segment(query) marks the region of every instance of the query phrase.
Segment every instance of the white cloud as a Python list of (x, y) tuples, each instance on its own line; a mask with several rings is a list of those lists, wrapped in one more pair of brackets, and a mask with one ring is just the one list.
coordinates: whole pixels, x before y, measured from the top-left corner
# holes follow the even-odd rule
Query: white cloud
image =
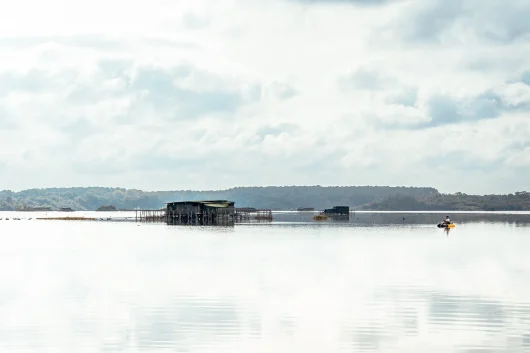
[(270, 2), (232, 0), (175, 2), (169, 0), (125, 2), (90, 2), (53, 0), (45, 3), (21, 1), (4, 6), (0, 19), (0, 186), (11, 189), (52, 186), (103, 185), (153, 189), (213, 189), (239, 185), (296, 184), (341, 184), (430, 185), (443, 191), (508, 192), (529, 188), (524, 174), (530, 171), (528, 114), (530, 103), (527, 54), (530, 50), (530, 28), (521, 16), (529, 8), (524, 0), (502, 7), (498, 1), (379, 1), (367, 6), (366, 1), (324, 1), (278, 0)]

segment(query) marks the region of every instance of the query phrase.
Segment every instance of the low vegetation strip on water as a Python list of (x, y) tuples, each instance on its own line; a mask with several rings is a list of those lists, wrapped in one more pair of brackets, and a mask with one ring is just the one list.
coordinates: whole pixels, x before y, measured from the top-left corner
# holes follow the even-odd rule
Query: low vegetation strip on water
[(93, 221), (97, 220), (96, 218), (84, 217), (43, 217), (41, 218), (35, 218), (38, 220), (63, 220), (70, 221), (68, 220), (81, 221)]

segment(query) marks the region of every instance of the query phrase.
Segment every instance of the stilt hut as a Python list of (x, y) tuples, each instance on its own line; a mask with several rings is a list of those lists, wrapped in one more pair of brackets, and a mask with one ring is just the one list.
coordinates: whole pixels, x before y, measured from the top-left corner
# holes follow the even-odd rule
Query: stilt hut
[(180, 224), (197, 224), (201, 225), (214, 224), (221, 224), (234, 222), (235, 216), (235, 202), (226, 200), (211, 200), (207, 201), (193, 201), (171, 202), (166, 204), (166, 218), (167, 224), (173, 225)]

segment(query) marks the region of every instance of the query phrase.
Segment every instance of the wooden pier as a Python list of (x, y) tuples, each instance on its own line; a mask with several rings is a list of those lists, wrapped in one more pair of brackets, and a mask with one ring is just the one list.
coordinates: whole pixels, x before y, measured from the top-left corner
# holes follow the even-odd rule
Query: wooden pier
[(135, 210), (135, 221), (138, 222), (164, 222), (166, 219), (166, 212), (165, 208), (160, 210)]
[(248, 222), (252, 221), (265, 222), (269, 222), (273, 220), (272, 210), (268, 209), (260, 210), (256, 209), (244, 208), (237, 208), (236, 211), (236, 221), (241, 222)]
[(136, 210), (135, 219), (136, 222), (164, 222), (169, 225), (230, 225), (243, 222), (245, 223), (254, 221), (261, 222), (270, 222), (273, 218), (272, 211), (268, 209), (262, 210), (251, 208), (235, 208), (235, 202), (224, 200), (213, 200), (211, 201), (191, 201), (173, 202), (167, 203), (165, 209), (155, 210)]

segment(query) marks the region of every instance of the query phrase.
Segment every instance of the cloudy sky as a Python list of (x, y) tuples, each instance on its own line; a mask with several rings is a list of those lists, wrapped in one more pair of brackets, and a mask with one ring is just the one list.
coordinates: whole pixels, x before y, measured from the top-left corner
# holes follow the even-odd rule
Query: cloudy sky
[(168, 0), (93, 0), (21, 0), (4, 5), (0, 14), (0, 190), (56, 186), (116, 186), (145, 189), (212, 189), (251, 185), (392, 185), (433, 186), (444, 192), (494, 193), (530, 190), (530, 0), (522, 0)]

